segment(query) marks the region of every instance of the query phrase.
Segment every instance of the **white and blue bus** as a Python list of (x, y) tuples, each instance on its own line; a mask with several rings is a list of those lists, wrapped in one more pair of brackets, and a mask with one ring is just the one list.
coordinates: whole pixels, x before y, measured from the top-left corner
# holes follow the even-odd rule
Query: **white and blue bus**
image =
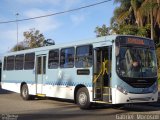
[(30, 99), (36, 96), (44, 96), (59, 98), (70, 99), (75, 101), (82, 109), (86, 109), (90, 107), (92, 103), (96, 102), (97, 103), (120, 104), (130, 103), (151, 102), (156, 102), (158, 98), (157, 66), (157, 60), (156, 58), (154, 41), (151, 39), (133, 36), (113, 35), (102, 37), (89, 40), (79, 41), (74, 42), (66, 44), (56, 45), (26, 50), (15, 52), (8, 53), (4, 55), (2, 62), (2, 88), (8, 90), (20, 93), (23, 99), (26, 100)]

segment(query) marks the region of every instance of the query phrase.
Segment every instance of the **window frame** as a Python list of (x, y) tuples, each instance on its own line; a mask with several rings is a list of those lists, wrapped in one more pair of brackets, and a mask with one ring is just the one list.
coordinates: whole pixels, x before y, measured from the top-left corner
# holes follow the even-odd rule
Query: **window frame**
[[(35, 53), (33, 52), (29, 53), (26, 53), (24, 57), (24, 70), (33, 70), (35, 65)], [(26, 56), (29, 57), (26, 55), (33, 55), (34, 57), (34, 58), (31, 62), (31, 60), (26, 62)], [(31, 63), (32, 61), (32, 67), (27, 67), (29, 63)], [(26, 64), (27, 62), (27, 66)]]
[[(6, 70), (9, 71), (15, 70), (15, 56), (13, 55), (9, 56), (7, 56), (7, 59)], [(13, 57), (13, 61), (12, 62), (14, 63), (9, 63), (8, 61), (9, 57)], [(11, 67), (11, 65), (12, 65), (12, 66)]]
[[(60, 68), (70, 68), (74, 68), (75, 64), (75, 54), (76, 50), (75, 52), (75, 47), (68, 47), (66, 48), (62, 48), (60, 51)], [(62, 50), (66, 50), (67, 49), (73, 49), (73, 55), (72, 53), (73, 57), (72, 59), (73, 59), (72, 63), (73, 62), (72, 66), (67, 66), (70, 64), (66, 64), (66, 67), (64, 66), (65, 64), (64, 62), (62, 66)], [(69, 60), (69, 58), (67, 56), (68, 59), (67, 60)], [(66, 60), (65, 58), (63, 59)]]
[[(60, 65), (60, 50), (58, 49), (54, 49), (49, 51), (48, 59), (48, 69), (57, 69)], [(54, 59), (54, 56), (51, 60), (51, 58), (49, 58), (53, 56), (50, 56), (50, 51), (51, 52), (56, 52), (54, 51), (58, 52), (58, 56), (55, 56), (59, 58), (58, 59)], [(50, 64), (50, 61), (54, 61), (57, 60), (58, 60), (57, 65), (56, 64), (54, 68), (54, 65), (52, 68), (49, 64)], [(55, 53), (51, 53), (53, 54)], [(55, 63), (56, 63), (57, 62), (55, 62)]]
[[(24, 61), (25, 55), (23, 54), (18, 54), (20, 55), (16, 55), (15, 58), (15, 70), (23, 70), (24, 68)], [(19, 56), (22, 56), (22, 67), (18, 67), (17, 69), (17, 64), (20, 64), (20, 62), (17, 62), (16, 58)]]
[(5, 56), (3, 60), (3, 70), (6, 71), (7, 69), (7, 56)]
[[(91, 56), (92, 58), (92, 64), (88, 67), (92, 67), (93, 65), (93, 45), (92, 44), (89, 44), (85, 45), (81, 45), (76, 47), (75, 61), (75, 67), (78, 68), (89, 68), (87, 67), (82, 67), (84, 66), (81, 67), (77, 66), (77, 60), (78, 58), (76, 57), (80, 57), (85, 55), (81, 55), (82, 56), (78, 55), (80, 56), (77, 55), (78, 50), (77, 49), (81, 47), (87, 47), (85, 46), (91, 47), (92, 54), (90, 56), (89, 53), (87, 57)], [(87, 56), (85, 56), (85, 57), (86, 57)]]

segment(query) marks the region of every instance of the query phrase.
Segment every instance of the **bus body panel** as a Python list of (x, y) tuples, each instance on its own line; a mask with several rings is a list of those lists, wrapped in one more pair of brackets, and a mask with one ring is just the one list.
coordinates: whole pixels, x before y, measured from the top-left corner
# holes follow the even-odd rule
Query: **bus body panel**
[[(62, 98), (73, 99), (74, 97), (74, 90), (77, 85), (83, 85), (87, 87), (91, 87), (92, 85), (92, 69), (90, 68), (87, 69), (90, 71), (90, 75), (77, 75), (77, 69), (80, 70), (80, 69), (83, 70), (83, 68), (59, 68), (57, 69), (48, 69), (47, 72), (46, 79), (43, 86), (44, 86), (43, 93), (43, 94), (47, 94), (45, 95), (50, 96)], [(49, 86), (51, 87), (48, 87)], [(53, 90), (50, 90), (51, 89)], [(49, 91), (51, 92), (48, 92)]]
[(112, 95), (115, 95), (113, 96), (112, 97), (112, 104), (118, 104), (133, 103), (148, 102), (157, 102), (158, 98), (158, 91), (155, 93), (141, 94), (135, 94), (129, 93), (126, 95), (121, 92), (115, 88), (112, 88)]
[[(26, 83), (29, 85), (27, 86), (31, 89), (28, 91), (31, 91), (30, 94), (34, 94), (35, 96), (35, 77), (34, 70), (18, 70), (20, 71), (16, 71), (10, 72), (12, 71), (7, 71), (3, 72), (2, 79), (3, 79), (2, 83), (2, 85), (3, 83), (2, 88), (5, 89), (13, 91), (20, 93), (20, 89), (21, 83), (25, 82)], [(9, 86), (4, 84), (10, 84)], [(13, 85), (13, 86), (11, 85), (12, 83)], [(31, 86), (32, 85), (34, 86)], [(13, 87), (14, 86), (16, 87)]]
[[(2, 61), (2, 88), (8, 90), (20, 93), (20, 89), (21, 85), (23, 82), (27, 84), (29, 90), (29, 94), (34, 95), (38, 94), (37, 91), (37, 86), (43, 88), (40, 90), (42, 90), (40, 94), (46, 95), (44, 96), (61, 98), (70, 99), (74, 100), (75, 96), (75, 90), (76, 86), (81, 85), (85, 86), (88, 90), (91, 102), (96, 102), (93, 98), (93, 80), (94, 82), (93, 66), (84, 68), (76, 68), (75, 66), (71, 68), (63, 68), (59, 67), (55, 69), (49, 69), (48, 67), (48, 63), (49, 51), (52, 50), (57, 49), (61, 50), (61, 49), (70, 47), (74, 47), (76, 53), (76, 47), (78, 46), (87, 45), (91, 45), (93, 46), (93, 50), (96, 48), (106, 47), (111, 46), (112, 48), (112, 62), (111, 60), (112, 65), (110, 83), (112, 101), (109, 103), (114, 104), (128, 103), (141, 102), (153, 102), (157, 100), (158, 96), (158, 95), (157, 91), (151, 93), (136, 94), (136, 92), (145, 90), (142, 88), (135, 88), (129, 85), (118, 77), (116, 69), (116, 46), (114, 40), (116, 39), (117, 35), (110, 35), (112, 36), (108, 36), (97, 38), (93, 40), (89, 40), (77, 42), (74, 42), (70, 44), (57, 45), (53, 46), (39, 48), (27, 50), (16, 52), (11, 53), (7, 53), (6, 56), (29, 53), (34, 52), (35, 54), (35, 65), (34, 69), (30, 70), (14, 70), (10, 71), (6, 70), (3, 70), (3, 67), (4, 61)], [(37, 74), (36, 67), (37, 57), (39, 56), (46, 56), (46, 73), (42, 75), (43, 79), (42, 83), (37, 82)], [(127, 89), (127, 95), (121, 92), (117, 89), (119, 86), (125, 89)], [(86, 70), (90, 73), (87, 75), (82, 74), (78, 74), (78, 71), (82, 72)], [(156, 88), (158, 86), (155, 84), (148, 88), (146, 89), (149, 89), (147, 90)], [(131, 93), (129, 92), (135, 92), (135, 94)]]

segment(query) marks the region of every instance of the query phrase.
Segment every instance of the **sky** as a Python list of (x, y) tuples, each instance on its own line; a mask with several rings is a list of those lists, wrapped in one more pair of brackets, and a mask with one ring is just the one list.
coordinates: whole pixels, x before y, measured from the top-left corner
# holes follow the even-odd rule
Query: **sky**
[[(77, 11), (72, 12), (58, 15), (44, 18), (37, 19), (26, 21), (18, 22), (18, 42), (24, 41), (23, 32), (28, 31), (33, 28), (34, 28), (41, 31), (39, 32), (42, 33), (46, 39), (53, 39), (55, 42), (55, 44), (61, 44), (79, 40), (95, 38), (96, 36), (95, 32), (94, 31), (96, 26), (101, 26), (105, 23), (108, 27), (110, 24), (110, 20), (113, 15), (113, 12), (116, 6), (114, 3), (114, 0), (111, 1), (100, 5), (99, 5), (84, 9)], [(28, 18), (33, 17), (50, 14), (63, 11), (72, 9), (84, 6), (98, 2), (105, 1), (103, 0), (1, 0), (0, 3), (0, 22), (8, 21), (13, 20), (20, 19)], [(0, 24), (0, 55), (2, 55), (10, 50), (13, 46), (17, 44), (17, 25), (14, 21), (14, 23)], [(18, 17), (15, 13), (19, 13)]]

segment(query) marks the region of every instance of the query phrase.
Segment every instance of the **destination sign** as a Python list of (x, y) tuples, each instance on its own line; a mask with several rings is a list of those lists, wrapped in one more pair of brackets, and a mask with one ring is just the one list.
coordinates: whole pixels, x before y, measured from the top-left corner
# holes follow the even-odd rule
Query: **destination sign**
[(116, 45), (120, 46), (118, 45), (122, 46), (120, 45), (124, 45), (127, 46), (125, 45), (129, 46), (127, 45), (134, 46), (143, 46), (147, 47), (147, 46), (151, 48), (155, 48), (155, 45), (153, 40), (146, 38), (137, 37), (133, 36), (118, 36), (116, 39)]
[(144, 45), (144, 40), (143, 39), (133, 38), (127, 38), (127, 43), (129, 44), (133, 44)]

